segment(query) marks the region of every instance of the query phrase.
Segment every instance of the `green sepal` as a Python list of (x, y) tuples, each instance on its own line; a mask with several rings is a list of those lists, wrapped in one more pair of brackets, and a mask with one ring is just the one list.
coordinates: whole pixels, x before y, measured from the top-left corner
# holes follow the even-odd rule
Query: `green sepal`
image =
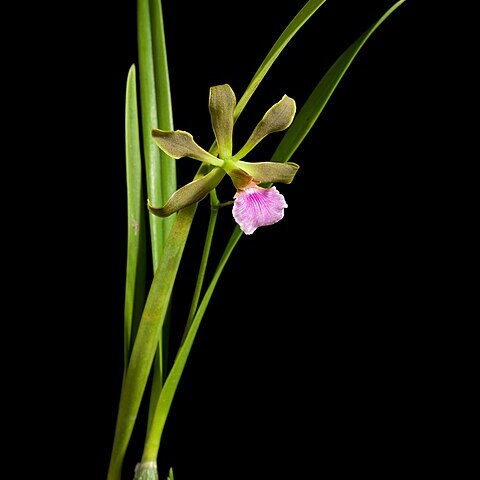
[(209, 105), (212, 126), (215, 134), (219, 154), (220, 158), (230, 158), (232, 155), (232, 140), (234, 120), (234, 111), (236, 104), (236, 98), (234, 92), (228, 84), (216, 86), (210, 88)]
[(187, 157), (205, 162), (214, 166), (221, 167), (223, 166), (223, 161), (212, 155), (202, 148), (194, 141), (193, 136), (189, 133), (181, 130), (167, 131), (153, 128), (152, 131), (153, 138), (158, 147), (168, 155), (173, 158), (178, 159), (183, 157)]
[(288, 184), (292, 182), (295, 175), (299, 168), (298, 164), (291, 162), (284, 163), (272, 162), (249, 162), (239, 161), (235, 164), (260, 183), (275, 183), (279, 182)]
[(236, 189), (243, 189), (249, 184), (253, 182), (255, 183), (253, 177), (243, 170), (238, 168), (234, 168), (227, 171), (227, 173), (231, 179)]
[(257, 125), (250, 137), (240, 151), (234, 155), (234, 160), (239, 160), (244, 157), (264, 138), (271, 133), (284, 130), (290, 126), (294, 118), (296, 110), (296, 104), (294, 100), (286, 95), (284, 95), (280, 101), (275, 104), (267, 111), (262, 119)]
[(169, 199), (163, 207), (153, 207), (148, 200), (147, 204), (148, 208), (153, 215), (161, 217), (166, 217), (176, 212), (181, 209), (200, 201), (212, 190), (217, 186), (225, 175), (225, 171), (219, 168), (215, 168), (206, 175), (194, 180), (177, 190)]

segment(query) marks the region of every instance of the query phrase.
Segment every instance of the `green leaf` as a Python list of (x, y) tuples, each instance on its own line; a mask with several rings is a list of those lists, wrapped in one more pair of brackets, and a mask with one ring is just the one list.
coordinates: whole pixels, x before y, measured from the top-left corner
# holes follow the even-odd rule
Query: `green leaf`
[[(161, 0), (150, 0), (152, 43), (152, 49), (154, 66), (156, 101), (158, 124), (152, 126), (164, 130), (174, 130), (168, 65), (162, 6)], [(177, 188), (176, 171), (176, 161), (163, 152), (160, 152), (160, 169), (162, 204), (165, 203)], [(162, 220), (163, 234), (164, 238), (166, 239), (173, 223), (173, 217)]]
[[(122, 386), (115, 433), (107, 480), (120, 480), (123, 461), (136, 420), (151, 368), (168, 308), (170, 298), (180, 262), (196, 209), (196, 204), (178, 211), (173, 226), (163, 252), (148, 295), (125, 377)], [(150, 432), (154, 432), (153, 423)]]
[(208, 164), (219, 167), (223, 166), (223, 161), (212, 155), (202, 148), (194, 141), (193, 136), (189, 133), (181, 130), (171, 131), (165, 131), (153, 128), (152, 131), (153, 138), (157, 146), (173, 158), (177, 159), (187, 157), (208, 163)]
[[(155, 76), (155, 69), (153, 55), (151, 22), (149, 0), (137, 0), (137, 35), (139, 68), (141, 112), (146, 182), (148, 198), (156, 204), (163, 204), (160, 156), (160, 152), (152, 140), (151, 135), (151, 129), (159, 126), (157, 107)], [(155, 271), (159, 261), (165, 240), (162, 219), (149, 214), (153, 266)]]
[(197, 178), (185, 185), (175, 192), (163, 207), (155, 207), (148, 201), (148, 209), (155, 215), (162, 217), (168, 216), (194, 203), (201, 201), (212, 190), (217, 186), (225, 175), (225, 171), (216, 167), (213, 170), (203, 177)]
[[(161, 0), (149, 0), (150, 12), (152, 48), (158, 124), (151, 126), (166, 130), (174, 130), (167, 55), (162, 6)], [(168, 354), (170, 323), (170, 315), (167, 313), (158, 349), (151, 389), (151, 395), (150, 412), (152, 410), (162, 386), (166, 374)], [(177, 188), (176, 175), (176, 161), (161, 150), (160, 152), (161, 204), (165, 204)], [(173, 224), (174, 216), (162, 218), (161, 223), (164, 239), (166, 240)], [(151, 417), (149, 417), (148, 425), (150, 425)]]
[(146, 295), (146, 250), (144, 204), (142, 181), (142, 164), (139, 133), (136, 81), (136, 72), (135, 65), (131, 65), (127, 78), (125, 110), (125, 141), (127, 196), (127, 251), (124, 320), (124, 365), (126, 370), (131, 350), (141, 316)]
[[(160, 126), (159, 98), (157, 93), (165, 92), (159, 84), (164, 73), (160, 73), (160, 78), (156, 78), (156, 73), (160, 72), (158, 62), (166, 59), (158, 59), (156, 55), (161, 54), (161, 46), (155, 44), (159, 39), (159, 25), (155, 23), (153, 18), (154, 10), (151, 0), (137, 0), (137, 37), (139, 64), (141, 108), (146, 181), (148, 197), (158, 204), (163, 204), (167, 197), (162, 190), (164, 182), (162, 170), (162, 159), (168, 159), (167, 155), (158, 150), (150, 136), (151, 128)], [(150, 226), (151, 248), (152, 253), (153, 271), (156, 271), (163, 251), (167, 227), (165, 220), (148, 214)], [(158, 357), (153, 381), (152, 394), (161, 388), (164, 376), (163, 365), (164, 354), (163, 349), (164, 340), (160, 335), (158, 349)], [(168, 114), (162, 117), (165, 124), (164, 129), (173, 129)]]
[(233, 117), (233, 113), (236, 105), (236, 98), (234, 92), (228, 84), (215, 86), (210, 88), (209, 105), (210, 116), (218, 147), (218, 150), (221, 158), (230, 158), (232, 155)]
[(297, 115), (294, 121), (282, 139), (271, 159), (273, 162), (285, 162), (289, 160), (310, 130), (318, 118), (340, 81), (358, 53), (368, 39), (372, 34), (405, 0), (401, 0), (396, 3), (383, 15), (340, 56), (320, 81)]
[(286, 95), (284, 95), (280, 101), (275, 104), (267, 111), (262, 119), (257, 125), (248, 140), (238, 153), (235, 153), (234, 160), (239, 160), (249, 153), (261, 140), (271, 133), (285, 130), (291, 125), (296, 111), (296, 105), (294, 100)]
[(235, 121), (239, 117), (249, 100), (279, 55), (297, 32), (318, 9), (327, 0), (309, 0), (288, 25), (275, 43), (254, 75), (245, 92), (239, 101), (235, 109), (234, 116)]

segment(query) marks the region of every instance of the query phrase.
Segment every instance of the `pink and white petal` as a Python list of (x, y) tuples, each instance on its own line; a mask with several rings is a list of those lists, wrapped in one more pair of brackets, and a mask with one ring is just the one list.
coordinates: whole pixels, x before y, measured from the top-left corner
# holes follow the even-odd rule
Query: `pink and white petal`
[(234, 198), (234, 203), (232, 211), (233, 217), (244, 233), (248, 235), (253, 233), (258, 227), (270, 225), (276, 223), (284, 217), (284, 208), (288, 207), (284, 197), (274, 186), (270, 188), (263, 188), (256, 186), (250, 186), (242, 190), (238, 190)]

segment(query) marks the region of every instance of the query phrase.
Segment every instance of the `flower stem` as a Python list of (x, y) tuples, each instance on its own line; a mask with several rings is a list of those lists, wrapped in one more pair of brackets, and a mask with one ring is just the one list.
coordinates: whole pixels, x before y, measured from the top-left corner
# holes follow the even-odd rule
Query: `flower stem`
[(218, 213), (219, 201), (215, 189), (210, 192), (210, 206), (211, 206), (209, 222), (201, 261), (200, 265), (195, 289), (183, 336), (182, 337), (181, 344), (183, 344), (186, 336), (190, 328), (197, 309), (203, 285), (210, 252)]
[(211, 281), (193, 319), (191, 326), (186, 335), (185, 339), (178, 352), (174, 363), (161, 392), (155, 413), (155, 417), (145, 443), (142, 459), (142, 463), (155, 461), (157, 457), (162, 433), (175, 393), (201, 322), (221, 274), (233, 250), (241, 236), (243, 232), (236, 226), (226, 247)]
[[(204, 247), (195, 289), (183, 336), (180, 345), (184, 343), (187, 335), (194, 319), (203, 285), (211, 247), (215, 227), (218, 214), (218, 207), (219, 201), (215, 190), (210, 191), (210, 202), (211, 206), (210, 217)], [(157, 407), (154, 412), (150, 412), (149, 421), (145, 445), (141, 463), (150, 462), (157, 458), (159, 448), (164, 425), (166, 418), (166, 413)], [(160, 399), (161, 390), (158, 397), (158, 402)], [(167, 412), (170, 407), (168, 404)], [(161, 417), (165, 417), (163, 421)]]

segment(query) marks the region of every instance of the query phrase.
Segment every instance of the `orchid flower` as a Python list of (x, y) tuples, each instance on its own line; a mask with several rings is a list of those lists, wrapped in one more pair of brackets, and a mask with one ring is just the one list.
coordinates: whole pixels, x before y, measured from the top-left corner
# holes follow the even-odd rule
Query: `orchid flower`
[(263, 187), (259, 184), (291, 183), (299, 167), (296, 163), (260, 162), (246, 162), (242, 160), (261, 140), (271, 133), (284, 130), (292, 123), (296, 109), (295, 100), (285, 95), (267, 111), (244, 145), (236, 154), (232, 156), (234, 113), (237, 99), (229, 84), (210, 87), (209, 109), (218, 152), (218, 157), (198, 146), (191, 134), (182, 130), (168, 131), (152, 129), (153, 139), (160, 149), (174, 159), (187, 157), (201, 161), (206, 167), (201, 169), (193, 181), (178, 189), (162, 207), (155, 207), (148, 203), (148, 207), (152, 214), (162, 217), (168, 216), (185, 207), (201, 200), (218, 185), (226, 174), (230, 177), (236, 190), (233, 199), (232, 216), (245, 234), (252, 234), (258, 227), (274, 224), (283, 218), (287, 204), (283, 195), (273, 186)]

